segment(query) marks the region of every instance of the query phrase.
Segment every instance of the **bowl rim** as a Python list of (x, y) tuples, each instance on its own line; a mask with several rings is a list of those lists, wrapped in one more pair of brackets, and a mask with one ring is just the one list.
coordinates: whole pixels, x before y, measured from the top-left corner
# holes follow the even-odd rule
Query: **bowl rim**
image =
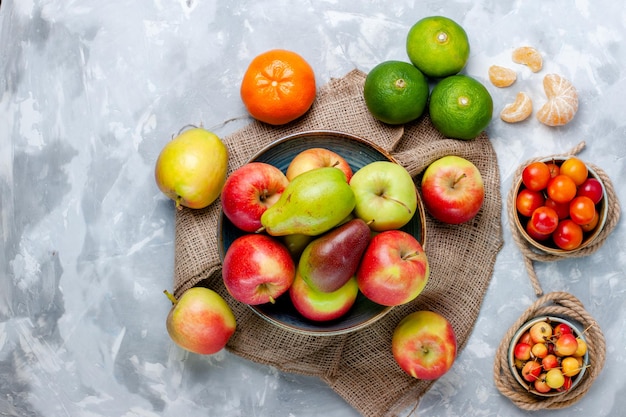
[[(357, 142), (374, 150), (391, 162), (401, 165), (390, 153), (379, 145), (358, 135), (337, 130), (319, 129), (313, 129), (288, 134), (280, 137), (268, 143), (250, 157), (246, 163), (255, 161), (270, 149), (288, 141), (310, 136), (318, 136), (345, 139)], [(362, 329), (385, 317), (394, 307), (380, 305), (381, 309), (376, 315), (353, 326), (326, 330), (322, 329), (309, 330), (278, 320), (262, 311), (260, 306), (247, 305), (255, 314), (264, 320), (282, 329), (303, 335), (316, 336), (336, 336), (351, 333)], [(414, 180), (415, 189), (418, 200), (418, 207), (414, 215), (419, 215), (419, 221), (421, 225), (421, 235), (419, 241), (422, 247), (426, 248), (426, 219), (425, 208), (417, 187)], [(220, 261), (224, 260), (224, 240), (221, 232), (223, 227), (224, 219), (224, 211), (220, 209), (218, 217), (217, 229), (218, 237), (218, 250)], [(357, 297), (364, 297), (360, 292)], [(324, 322), (320, 322), (320, 327)]]
[(564, 316), (547, 314), (533, 317), (524, 323), (514, 334), (510, 341), (507, 353), (509, 368), (514, 378), (519, 384), (523, 388), (527, 391), (535, 395), (542, 397), (552, 397), (561, 395), (570, 392), (580, 384), (585, 375), (587, 366), (589, 363), (589, 352), (587, 351), (583, 357), (583, 364), (582, 368), (572, 381), (572, 385), (569, 390), (545, 393), (538, 392), (526, 381), (522, 377), (515, 365), (514, 348), (521, 335), (536, 323), (542, 321), (565, 323), (572, 328), (576, 336), (587, 342), (585, 335), (579, 326), (574, 320)]
[[(532, 238), (526, 231), (521, 222), (520, 215), (515, 208), (515, 217), (514, 221), (517, 229), (527, 242), (535, 248), (545, 253), (556, 255), (561, 255), (574, 253), (585, 248), (595, 241), (597, 237), (602, 231), (607, 220), (608, 212), (607, 195), (604, 183), (597, 173), (587, 162), (583, 161), (589, 172), (593, 177), (599, 181), (603, 191), (602, 199), (599, 203), (601, 206), (599, 212), (600, 219), (598, 224), (595, 229), (586, 236), (581, 244), (577, 248), (570, 250), (565, 250), (557, 247), (547, 246)], [(552, 156), (539, 159), (540, 162), (549, 162), (556, 161), (561, 163), (570, 158), (569, 156)], [(515, 183), (515, 196), (517, 197), (523, 185), (521, 174)]]

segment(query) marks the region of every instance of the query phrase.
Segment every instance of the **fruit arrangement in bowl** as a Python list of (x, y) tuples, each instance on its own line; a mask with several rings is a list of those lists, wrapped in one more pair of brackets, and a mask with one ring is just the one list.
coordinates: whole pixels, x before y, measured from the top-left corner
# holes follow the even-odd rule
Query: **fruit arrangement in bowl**
[(602, 180), (593, 169), (577, 157), (552, 157), (532, 162), (525, 166), (515, 185), (515, 215), (514, 220), (516, 227), (525, 240), (534, 247), (546, 253), (558, 254), (580, 250), (593, 242), (601, 231), (606, 221), (608, 208), (606, 193)]
[(275, 141), (229, 175), (222, 190), (218, 230), (218, 244), (224, 284), (233, 298), (250, 306), (254, 312), (271, 323), (285, 329), (305, 334), (330, 335), (345, 333), (365, 327), (382, 317), (393, 307), (413, 300), (425, 287), (430, 271), (423, 247), (425, 240), (425, 215), (421, 200), (410, 174), (382, 149), (366, 140), (350, 134), (330, 131), (316, 131), (293, 134)]
[(524, 324), (514, 335), (510, 343), (508, 353), (508, 360), (511, 371), (517, 382), (528, 391), (539, 396), (553, 396), (562, 394), (575, 388), (583, 379), (586, 368), (590, 366), (586, 340), (583, 331), (572, 321), (563, 317), (551, 316), (539, 316)]

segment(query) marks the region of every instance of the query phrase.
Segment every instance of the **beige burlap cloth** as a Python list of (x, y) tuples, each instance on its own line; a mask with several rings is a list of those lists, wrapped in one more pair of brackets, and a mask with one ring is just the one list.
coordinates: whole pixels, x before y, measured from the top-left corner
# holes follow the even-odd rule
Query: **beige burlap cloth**
[(445, 155), (454, 154), (470, 159), (480, 169), (485, 183), (486, 197), (482, 209), (473, 221), (459, 226), (442, 225), (427, 215), (425, 249), (431, 265), (431, 276), (425, 290), (414, 302), (395, 308), (380, 320), (366, 328), (348, 335), (330, 336), (299, 335), (273, 326), (257, 316), (249, 307), (233, 300), (228, 294), (222, 282), (217, 233), (219, 201), (202, 210), (184, 209), (176, 212), (174, 293), (177, 297), (188, 288), (198, 285), (208, 286), (223, 295), (230, 304), (237, 319), (237, 330), (227, 345), (228, 351), (258, 363), (267, 364), (283, 371), (319, 377), (361, 414), (368, 417), (397, 416), (416, 406), (421, 396), (430, 387), (431, 382), (413, 379), (401, 371), (391, 355), (391, 335), (397, 323), (410, 312), (423, 309), (437, 311), (450, 321), (456, 333), (460, 350), (468, 339), (480, 310), (484, 294), (490, 282), (497, 254), (502, 246), (500, 179), (496, 155), (485, 133), (469, 142), (443, 138), (433, 127), (427, 115), (410, 125), (394, 127), (377, 122), (368, 112), (362, 96), (365, 74), (355, 69), (340, 79), (334, 79), (319, 89), (317, 98), (311, 110), (302, 118), (285, 126), (274, 127), (254, 122), (223, 139), (230, 151), (230, 171), (245, 163), (267, 144), (289, 134), (312, 130), (334, 130), (358, 135), (375, 143), (388, 151), (418, 180), (420, 174), (429, 163)]

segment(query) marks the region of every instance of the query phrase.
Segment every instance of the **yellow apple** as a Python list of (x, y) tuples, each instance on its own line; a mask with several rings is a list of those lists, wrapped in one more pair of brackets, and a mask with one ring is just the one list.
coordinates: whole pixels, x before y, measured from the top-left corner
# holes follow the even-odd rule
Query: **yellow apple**
[(195, 209), (205, 208), (215, 201), (220, 194), (226, 178), (228, 166), (228, 152), (226, 147), (217, 135), (202, 128), (193, 128), (180, 134), (164, 146), (157, 160), (155, 168), (155, 180), (160, 190), (167, 196), (176, 202), (176, 207), (180, 209), (183, 206)]

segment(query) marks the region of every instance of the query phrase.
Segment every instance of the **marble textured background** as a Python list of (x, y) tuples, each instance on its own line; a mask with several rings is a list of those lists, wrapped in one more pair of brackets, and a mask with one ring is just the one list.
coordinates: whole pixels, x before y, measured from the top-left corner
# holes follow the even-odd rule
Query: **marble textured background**
[[(224, 136), (249, 122), (238, 94), (239, 83), (248, 62), (259, 53), (279, 46), (299, 52), (313, 65), (320, 85), (355, 68), (367, 71), (385, 59), (407, 60), (403, 42), (410, 26), (422, 17), (441, 13), (456, 20), (467, 29), (473, 51), (464, 72), (484, 82), (494, 97), (496, 112), (488, 131), (500, 163), (503, 197), (508, 192), (516, 166), (529, 158), (566, 151), (583, 139), (588, 145), (580, 157), (601, 166), (611, 177), (621, 201), (626, 201), (626, 126), (623, 115), (626, 12), (621, 3), (607, 0), (504, 1), (321, 1), (114, 0), (5, 0), (0, 7), (0, 410), (2, 416), (272, 416), (276, 417), (357, 416), (356, 412), (319, 380), (284, 373), (240, 359), (224, 351), (207, 358), (185, 353), (171, 343), (163, 325), (170, 305), (160, 292), (172, 284), (174, 242), (173, 205), (157, 190), (151, 171), (161, 147), (184, 125), (198, 122)], [(505, 243), (473, 334), (451, 371), (433, 385), (418, 407), (419, 416), (527, 416), (498, 393), (492, 382), (493, 353), (507, 329), (535, 299), (519, 253), (505, 224)], [(626, 233), (622, 221), (602, 249), (590, 257), (536, 265), (544, 291), (565, 290), (577, 296), (601, 325), (607, 339), (607, 363), (604, 371), (584, 400), (565, 410), (535, 413), (553, 416), (616, 416), (626, 407), (625, 249)], [(580, 110), (573, 122), (562, 128), (547, 128), (533, 119), (517, 125), (506, 125), (496, 115), (521, 89), (542, 102), (541, 75), (556, 71), (572, 81), (580, 93)], [(545, 67), (538, 75), (510, 62), (511, 49), (524, 45), (536, 46), (544, 55)], [(487, 69), (492, 63), (516, 67), (519, 79), (513, 87), (498, 90), (487, 82)]]

